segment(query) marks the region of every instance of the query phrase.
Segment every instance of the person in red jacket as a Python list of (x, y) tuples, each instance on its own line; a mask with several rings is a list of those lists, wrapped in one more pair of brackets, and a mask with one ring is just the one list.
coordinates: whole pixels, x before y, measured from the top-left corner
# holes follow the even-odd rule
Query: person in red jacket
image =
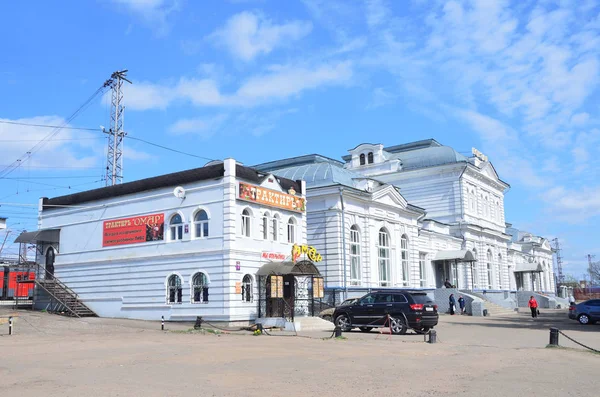
[(531, 310), (532, 319), (533, 318), (537, 318), (538, 303), (534, 297), (535, 296), (531, 296), (529, 301), (528, 304), (528, 305)]

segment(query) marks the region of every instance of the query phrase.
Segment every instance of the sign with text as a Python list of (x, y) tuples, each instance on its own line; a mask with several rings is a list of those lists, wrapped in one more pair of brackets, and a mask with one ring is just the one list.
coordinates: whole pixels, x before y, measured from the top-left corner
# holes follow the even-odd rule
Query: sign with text
[(314, 262), (318, 262), (322, 261), (322, 256), (317, 251), (314, 247), (306, 245), (298, 245), (294, 244), (292, 248), (292, 260), (295, 264), (302, 255), (306, 255), (310, 261)]
[(274, 261), (283, 261), (286, 259), (286, 255), (282, 253), (268, 252), (262, 252), (262, 256), (261, 254), (262, 259), (266, 259)]
[(283, 209), (296, 212), (305, 212), (305, 199), (294, 195), (280, 192), (240, 182), (239, 184), (238, 199), (253, 202), (264, 205)]
[(140, 216), (135, 217), (105, 221), (103, 224), (103, 247), (123, 245), (140, 243), (154, 241), (162, 241), (164, 238), (164, 214), (154, 214), (150, 215)]

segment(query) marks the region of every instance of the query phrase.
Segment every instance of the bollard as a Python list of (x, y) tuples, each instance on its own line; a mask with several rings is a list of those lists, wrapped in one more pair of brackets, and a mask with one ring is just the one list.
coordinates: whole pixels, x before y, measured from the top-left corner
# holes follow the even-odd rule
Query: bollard
[(340, 327), (336, 326), (334, 330), (334, 336), (337, 338), (342, 336), (342, 329)]
[(12, 335), (13, 331), (13, 319), (11, 315), (8, 320), (9, 328), (9, 335)]
[(164, 316), (161, 316), (161, 330), (165, 331), (164, 330)]
[(429, 338), (428, 343), (432, 343), (430, 344), (436, 343), (437, 339), (437, 334), (435, 330), (430, 330), (429, 333)]
[(549, 345), (554, 346), (559, 346), (559, 330), (556, 328), (550, 328), (550, 336)]

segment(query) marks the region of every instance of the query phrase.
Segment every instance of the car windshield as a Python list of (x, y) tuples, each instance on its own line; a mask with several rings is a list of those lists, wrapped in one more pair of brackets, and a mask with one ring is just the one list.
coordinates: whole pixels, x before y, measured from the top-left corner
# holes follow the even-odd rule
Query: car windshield
[(351, 298), (353, 299), (347, 299), (340, 304), (340, 306), (344, 306), (349, 305), (353, 303), (358, 299), (354, 298)]
[(430, 297), (426, 294), (411, 294), (416, 304), (424, 304), (433, 303), (433, 302)]

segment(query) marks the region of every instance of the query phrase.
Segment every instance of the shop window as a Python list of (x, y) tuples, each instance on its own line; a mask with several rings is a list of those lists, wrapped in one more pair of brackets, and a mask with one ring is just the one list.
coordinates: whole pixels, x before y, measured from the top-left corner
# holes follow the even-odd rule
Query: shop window
[(402, 235), (401, 240), (401, 268), (402, 286), (409, 286), (409, 248), (408, 239), (406, 235)]
[(209, 220), (206, 211), (201, 210), (196, 213), (194, 219), (195, 233), (195, 237), (198, 238), (209, 237)]
[(389, 235), (387, 231), (383, 228), (379, 230), (378, 249), (378, 258), (379, 282), (380, 286), (390, 286), (390, 252)]
[(369, 152), (367, 157), (368, 161), (368, 164), (373, 164), (374, 162), (374, 157), (373, 152)]
[(197, 272), (199, 273), (195, 273), (192, 279), (192, 303), (208, 303), (209, 299), (209, 293), (208, 280), (206, 275), (201, 272)]
[(174, 241), (175, 240), (182, 240), (183, 238), (183, 223), (181, 215), (177, 214), (176, 214), (171, 217), (170, 224), (170, 240)]
[(279, 231), (279, 216), (275, 214), (272, 220), (272, 231), (271, 229), (272, 236), (272, 240), (274, 241), (278, 241)]
[(361, 285), (361, 272), (360, 249), (360, 233), (357, 225), (353, 225), (350, 230), (350, 264), (351, 262), (350, 271), (350, 285)]
[(241, 219), (241, 232), (242, 236), (249, 237), (251, 236), (251, 218), (250, 213), (248, 209), (244, 209), (242, 212)]
[(252, 277), (248, 274), (243, 277), (241, 295), (242, 293), (242, 301), (245, 302), (252, 302), (253, 300), (253, 294)]
[(288, 243), (295, 243), (296, 237), (296, 224), (294, 218), (290, 218), (287, 225), (287, 231)]
[(360, 161), (360, 165), (364, 165), (366, 164), (366, 160), (364, 152), (362, 155), (361, 153), (359, 157)]
[(169, 276), (167, 284), (167, 302), (170, 304), (177, 304), (182, 303), (182, 283), (181, 279), (178, 275), (172, 274), (174, 275)]

